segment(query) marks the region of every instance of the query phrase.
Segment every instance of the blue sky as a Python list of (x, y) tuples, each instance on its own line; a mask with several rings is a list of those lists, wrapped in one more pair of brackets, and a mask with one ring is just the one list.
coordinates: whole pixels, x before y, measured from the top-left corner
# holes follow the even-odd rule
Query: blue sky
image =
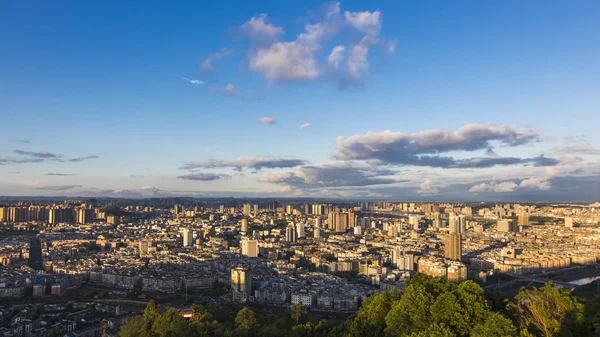
[[(600, 100), (600, 4), (595, 1), (515, 1), (489, 2), (473, 1), (408, 3), (393, 1), (366, 2), (208, 1), (174, 4), (156, 1), (136, 2), (110, 1), (100, 3), (31, 1), (0, 4), (0, 110), (2, 123), (0, 161), (0, 195), (61, 195), (152, 196), (156, 195), (323, 196), (355, 198), (499, 200), (504, 199), (600, 199), (597, 191)], [(438, 131), (454, 142), (430, 144), (432, 134), (425, 130)], [(415, 158), (435, 157), (436, 164), (416, 164)], [(486, 158), (490, 164), (475, 167), (466, 160)], [(273, 118), (272, 125), (260, 122), (263, 117)], [(519, 158), (493, 162), (489, 158)], [(454, 159), (438, 165), (440, 157)], [(552, 159), (541, 164), (539, 157)]]

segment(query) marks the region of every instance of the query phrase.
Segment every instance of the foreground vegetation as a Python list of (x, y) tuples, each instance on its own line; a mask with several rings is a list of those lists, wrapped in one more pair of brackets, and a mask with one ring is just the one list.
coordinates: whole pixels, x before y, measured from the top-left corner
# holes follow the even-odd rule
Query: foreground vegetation
[(470, 281), (458, 283), (418, 274), (406, 284), (404, 292), (393, 291), (377, 294), (365, 300), (358, 312), (345, 320), (321, 319), (308, 313), (304, 307), (297, 305), (284, 313), (271, 313), (263, 307), (243, 308), (236, 313), (232, 308), (194, 306), (196, 317), (189, 320), (184, 319), (173, 308), (159, 313), (154, 301), (150, 301), (143, 315), (132, 319), (123, 326), (120, 333), (121, 337), (221, 336), (226, 337), (281, 336), (316, 337), (380, 337), (441, 337), (464, 336), (486, 337), (535, 336), (580, 336), (587, 337), (600, 336), (600, 296), (592, 290), (584, 291), (585, 297), (578, 298), (565, 289), (559, 291), (550, 283), (538, 288), (522, 289), (515, 298), (507, 302), (504, 309), (493, 311), (480, 285)]

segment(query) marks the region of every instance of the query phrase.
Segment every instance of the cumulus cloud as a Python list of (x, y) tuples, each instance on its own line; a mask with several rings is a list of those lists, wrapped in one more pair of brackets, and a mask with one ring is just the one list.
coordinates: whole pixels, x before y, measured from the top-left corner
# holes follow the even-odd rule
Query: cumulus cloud
[(204, 60), (201, 66), (201, 69), (205, 71), (209, 71), (214, 70), (213, 62), (229, 56), (232, 54), (232, 50), (229, 48), (225, 47), (220, 50), (220, 51), (212, 53)]
[(239, 157), (231, 161), (221, 160), (211, 160), (203, 162), (194, 162), (186, 163), (181, 169), (192, 170), (202, 168), (210, 169), (219, 168), (233, 168), (239, 171), (245, 168), (256, 170), (278, 168), (291, 168), (307, 164), (308, 161), (292, 157)]
[(440, 194), (440, 192), (438, 188), (434, 186), (431, 180), (427, 179), (420, 184), (418, 189), (417, 192), (419, 195), (427, 196), (431, 196)]
[(292, 172), (269, 172), (260, 177), (258, 181), (266, 183), (277, 184), (292, 190), (300, 189), (301, 190), (324, 189), (336, 187), (355, 187), (379, 185), (392, 184), (399, 180), (388, 177), (394, 175), (395, 171), (375, 168), (365, 165), (356, 164), (348, 162), (334, 162), (320, 165), (303, 166)]
[(222, 179), (227, 178), (231, 178), (231, 176), (226, 174), (203, 173), (192, 173), (194, 174), (189, 174), (180, 176), (177, 178), (181, 179), (199, 181), (213, 181)]
[(489, 167), (500, 165), (525, 164), (530, 163), (537, 166), (547, 166), (559, 164), (556, 159), (541, 156), (534, 158), (480, 158), (458, 159), (448, 156), (440, 156), (440, 154), (455, 151), (461, 151), (470, 152), (480, 150), (489, 151), (493, 144), (512, 147), (538, 142), (540, 137), (539, 133), (533, 130), (519, 131), (512, 125), (503, 125), (499, 127), (492, 123), (487, 124), (468, 124), (456, 130), (434, 129), (413, 133), (391, 132), (393, 131), (372, 132), (362, 135), (355, 135), (347, 138), (338, 137), (334, 156), (339, 159), (350, 160), (366, 160), (382, 164), (408, 165), (419, 166), (441, 167), (445, 168), (456, 167), (466, 168)]
[(258, 119), (261, 123), (268, 125), (272, 125), (276, 123), (276, 120), (274, 118), (270, 117), (262, 117)]
[(197, 85), (201, 85), (205, 84), (205, 82), (200, 80), (185, 78), (187, 77), (183, 77), (181, 78), (191, 84)]
[(503, 181), (497, 182), (493, 181), (489, 182), (484, 182), (473, 186), (468, 190), (471, 192), (489, 192), (500, 193), (513, 192), (519, 189), (532, 190), (547, 191), (552, 188), (552, 184), (549, 177), (531, 177), (522, 180), (518, 183), (514, 181)]
[[(240, 26), (242, 34), (250, 39), (252, 47), (248, 54), (249, 59), (248, 65), (251, 70), (261, 74), (269, 81), (305, 81), (320, 78), (328, 67), (334, 78), (344, 83), (361, 79), (368, 71), (369, 66), (368, 57), (369, 49), (377, 45), (384, 46), (388, 51), (393, 51), (395, 47), (390, 48), (388, 42), (379, 38), (382, 22), (380, 11), (368, 12), (352, 12), (346, 11), (342, 16), (339, 2), (332, 2), (325, 7), (324, 14), (321, 19), (313, 23), (308, 23), (304, 26), (304, 30), (292, 40), (284, 41), (279, 40), (283, 34), (283, 28), (268, 23), (266, 13), (252, 18)], [(346, 46), (338, 45), (331, 49), (324, 66), (317, 56), (331, 37), (342, 35), (349, 41), (354, 40), (348, 36), (357, 33), (361, 35), (360, 42)], [(348, 48), (348, 58), (343, 56)]]
[(337, 69), (339, 68), (341, 63), (342, 63), (344, 55), (345, 47), (341, 45), (334, 47), (328, 57), (328, 61), (329, 65)]
[(305, 124), (301, 124), (299, 127), (301, 130), (311, 127), (311, 124), (309, 123), (303, 123)]
[(241, 34), (247, 37), (252, 41), (257, 44), (261, 45), (270, 43), (274, 41), (284, 34), (284, 31), (282, 27), (279, 27), (267, 22), (268, 18), (268, 15), (263, 13), (257, 16), (253, 17), (243, 24), (241, 25), (240, 30)]
[(345, 20), (353, 27), (357, 30), (364, 33), (373, 35), (378, 34), (381, 29), (381, 12), (377, 10), (373, 12), (366, 11), (360, 12), (353, 12), (345, 11), (344, 16)]
[(520, 182), (519, 187), (529, 189), (535, 189), (543, 191), (551, 190), (552, 184), (549, 177), (532, 177), (523, 180)]
[(515, 182), (509, 181), (504, 182), (493, 182), (481, 183), (477, 185), (472, 186), (469, 190), (471, 192), (495, 192), (499, 193), (504, 192), (511, 192), (515, 190), (518, 186)]

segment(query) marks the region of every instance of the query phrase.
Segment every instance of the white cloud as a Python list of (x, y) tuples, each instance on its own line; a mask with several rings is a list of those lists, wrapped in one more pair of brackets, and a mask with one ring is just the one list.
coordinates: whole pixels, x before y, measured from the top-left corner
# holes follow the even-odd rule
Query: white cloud
[(360, 12), (353, 12), (345, 11), (344, 16), (347, 22), (358, 31), (368, 34), (378, 34), (381, 28), (381, 12), (377, 10), (373, 12), (366, 11)]
[(546, 191), (551, 189), (552, 185), (549, 177), (531, 177), (533, 178), (523, 179), (519, 185), (519, 187), (529, 189), (535, 189), (543, 191)]
[(259, 121), (264, 124), (268, 125), (272, 125), (276, 123), (276, 120), (274, 118), (270, 117), (263, 117), (259, 118)]
[(250, 57), (250, 69), (254, 71), (262, 73), (266, 78), (273, 81), (278, 80), (288, 81), (301, 80), (309, 80), (317, 78), (319, 74), (317, 67), (317, 63), (314, 57), (314, 47), (302, 44), (296, 41), (291, 42), (282, 42), (276, 43), (265, 49), (259, 49), (252, 53)]
[(419, 195), (428, 196), (439, 195), (440, 193), (439, 189), (433, 185), (432, 181), (429, 179), (427, 179), (420, 184), (418, 189), (417, 192)]
[(266, 44), (270, 43), (274, 41), (284, 34), (283, 28), (274, 25), (266, 22), (267, 18), (267, 14), (263, 14), (253, 17), (249, 20), (243, 24), (242, 24), (240, 28), (243, 35), (247, 36), (252, 41), (257, 44)]
[(299, 127), (301, 130), (311, 127), (311, 124), (309, 123), (305, 123), (299, 126)]
[(197, 85), (201, 85), (205, 84), (205, 82), (200, 80), (185, 78), (186, 77), (182, 77), (182, 79), (190, 83), (191, 84)]
[(201, 70), (207, 71), (214, 70), (214, 67), (212, 63), (214, 61), (219, 60), (223, 58), (231, 55), (232, 51), (230, 48), (223, 47), (220, 51), (210, 54), (203, 62), (201, 66)]
[(504, 182), (498, 182), (500, 183), (494, 182), (483, 183), (476, 185), (472, 186), (469, 190), (471, 192), (493, 192), (500, 193), (509, 192), (513, 192), (518, 186), (517, 184), (511, 181)]
[(328, 63), (335, 68), (339, 68), (344, 56), (345, 47), (341, 45), (334, 47), (328, 57)]

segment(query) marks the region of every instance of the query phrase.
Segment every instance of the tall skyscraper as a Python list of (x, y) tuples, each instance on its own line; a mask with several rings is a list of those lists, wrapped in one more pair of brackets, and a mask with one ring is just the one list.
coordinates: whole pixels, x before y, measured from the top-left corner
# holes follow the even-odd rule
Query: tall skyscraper
[(249, 223), (247, 218), (243, 218), (241, 221), (241, 232), (247, 233), (248, 231), (248, 223)]
[(247, 216), (250, 216), (251, 214), (251, 208), (250, 204), (244, 204), (243, 207), (243, 214)]
[(305, 224), (303, 223), (299, 223), (296, 225), (297, 237), (298, 238), (304, 238), (305, 236)]
[(0, 222), (4, 222), (8, 220), (7, 218), (8, 216), (8, 208), (4, 207), (0, 207)]
[(321, 229), (320, 227), (316, 227), (314, 228), (313, 237), (316, 239), (321, 238)]
[(251, 272), (246, 268), (239, 266), (232, 269), (231, 272), (231, 287), (234, 292), (250, 294), (252, 287), (252, 279)]
[(286, 241), (291, 242), (296, 242), (297, 240), (297, 235), (296, 226), (294, 223), (290, 223), (286, 228)]
[(189, 228), (184, 228), (182, 232), (183, 242), (183, 246), (185, 247), (192, 246), (193, 242), (193, 238), (191, 229)]
[(28, 264), (29, 267), (35, 270), (44, 270), (44, 265), (42, 251), (42, 244), (41, 239), (37, 236), (31, 236), (30, 239), (29, 255)]
[(251, 240), (247, 238), (243, 238), (241, 243), (241, 247), (242, 255), (244, 255), (250, 257), (257, 257), (259, 252), (258, 241), (256, 240)]
[(461, 234), (457, 233), (450, 233), (446, 238), (444, 250), (446, 259), (448, 259), (460, 261), (462, 258), (462, 239)]
[(258, 204), (254, 204), (253, 206), (253, 210), (254, 216), (257, 216), (259, 212), (259, 208)]
[(518, 215), (518, 225), (521, 226), (525, 226), (529, 225), (529, 214), (525, 212), (520, 212)]

